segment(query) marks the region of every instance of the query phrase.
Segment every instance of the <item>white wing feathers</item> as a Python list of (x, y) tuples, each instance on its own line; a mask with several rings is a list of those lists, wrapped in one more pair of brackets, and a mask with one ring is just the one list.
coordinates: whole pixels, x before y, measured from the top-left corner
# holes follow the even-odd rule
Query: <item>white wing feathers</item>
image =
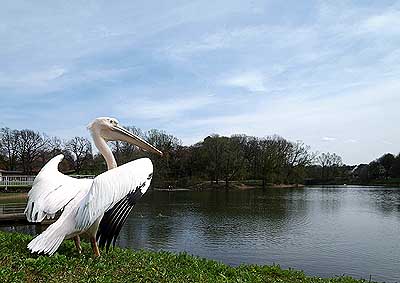
[(41, 170), (34, 181), (33, 186), (28, 195), (28, 202), (25, 210), (25, 214), (29, 222), (41, 222), (46, 217), (53, 217), (56, 213), (64, 208), (80, 191), (84, 190), (88, 191), (93, 181), (90, 179), (77, 179), (64, 175), (58, 171), (58, 165), (64, 157), (61, 153), (49, 161)]
[[(87, 180), (78, 184), (88, 186), (83, 189), (77, 189), (70, 186), (77, 185), (76, 181), (84, 181), (68, 177), (58, 172), (57, 167), (58, 163), (62, 160), (63, 156), (59, 156), (52, 159), (42, 170), (38, 176), (29, 198), (30, 202), (26, 210), (26, 215), (35, 215), (34, 219), (39, 219), (42, 215), (49, 215), (49, 211), (55, 211), (57, 207), (64, 203), (65, 207), (59, 219), (51, 225), (41, 234), (35, 238), (29, 243), (28, 247), (32, 252), (47, 253), (51, 255), (57, 250), (63, 239), (72, 237), (87, 231), (98, 225), (104, 213), (115, 206), (118, 202), (125, 198), (130, 196), (134, 192), (142, 194), (146, 192), (150, 184), (153, 171), (153, 167), (150, 159), (146, 158), (133, 161), (104, 173), (98, 176), (93, 180)], [(59, 183), (63, 183), (62, 188), (66, 191), (70, 190), (75, 193), (69, 193), (68, 197), (69, 201), (63, 200), (52, 200), (59, 197), (55, 188), (61, 184)], [(52, 205), (47, 205), (41, 198), (51, 200)], [(46, 189), (45, 185), (50, 185), (53, 189)]]
[(150, 184), (153, 171), (153, 165), (149, 158), (143, 158), (128, 163), (103, 173), (95, 178), (89, 192), (81, 202), (76, 215), (76, 230), (83, 230), (87, 229), (100, 217), (108, 210), (129, 194), (140, 188), (142, 195), (146, 192)]

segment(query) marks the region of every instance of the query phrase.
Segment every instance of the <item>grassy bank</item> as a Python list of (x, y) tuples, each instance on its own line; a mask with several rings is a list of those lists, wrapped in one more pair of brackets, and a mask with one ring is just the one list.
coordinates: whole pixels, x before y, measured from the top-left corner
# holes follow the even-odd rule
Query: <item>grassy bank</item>
[(301, 282), (340, 282), (344, 283), (357, 282), (368, 282), (361, 280), (357, 280), (347, 277), (338, 277), (330, 279), (323, 279), (315, 277), (307, 277), (302, 272), (290, 270), (283, 270), (277, 266), (267, 266), (245, 265), (237, 267), (232, 267), (210, 260), (194, 257), (183, 253), (179, 254), (163, 252), (135, 251), (117, 248), (108, 253), (104, 253), (100, 258), (93, 258), (88, 244), (83, 244), (84, 251), (83, 255), (78, 255), (75, 250), (72, 241), (66, 241), (53, 257), (32, 255), (27, 251), (26, 246), (31, 236), (14, 233), (0, 232), (0, 276), (1, 282), (214, 282), (290, 282), (294, 283)]

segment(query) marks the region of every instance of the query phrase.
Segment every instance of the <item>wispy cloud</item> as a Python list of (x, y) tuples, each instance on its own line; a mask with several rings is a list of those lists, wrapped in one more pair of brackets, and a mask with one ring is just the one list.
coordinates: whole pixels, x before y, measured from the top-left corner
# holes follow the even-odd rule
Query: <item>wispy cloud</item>
[(245, 71), (245, 72), (233, 75), (225, 78), (220, 81), (221, 84), (226, 86), (235, 87), (240, 87), (252, 92), (262, 92), (267, 90), (267, 86), (266, 85), (267, 79), (266, 75), (258, 71)]
[(392, 142), (386, 140), (382, 140), (383, 143), (387, 145), (393, 145), (393, 142)]
[(328, 142), (332, 142), (338, 140), (334, 137), (330, 137), (326, 136), (328, 137), (322, 137), (322, 141)]
[(171, 98), (150, 99), (146, 98), (141, 99), (137, 97), (125, 98), (129, 102), (125, 104), (120, 104), (116, 106), (115, 110), (118, 114), (127, 119), (139, 120), (173, 120), (185, 116), (188, 112), (200, 110), (216, 102), (215, 96), (201, 95), (192, 96), (188, 95), (187, 97)]
[(75, 67), (68, 70), (66, 68), (58, 67), (53, 67), (46, 70), (40, 70), (23, 74), (0, 74), (0, 88), (15, 90), (15, 95), (44, 95), (50, 92), (54, 92), (67, 90), (86, 83), (92, 83), (101, 81), (102, 83), (113, 82), (122, 77), (128, 73), (132, 74), (134, 68), (90, 68), (81, 70)]
[(22, 74), (15, 75), (13, 76), (9, 74), (0, 74), (0, 87), (18, 87), (16, 86), (29, 87), (42, 86), (63, 76), (67, 71), (66, 69), (58, 67), (54, 67), (47, 70), (40, 70), (33, 72)]
[(374, 32), (396, 34), (400, 33), (400, 10), (389, 10), (382, 13), (368, 17), (361, 25), (363, 31), (368, 32)]
[(358, 140), (354, 139), (347, 139), (346, 138), (345, 143), (358, 143)]

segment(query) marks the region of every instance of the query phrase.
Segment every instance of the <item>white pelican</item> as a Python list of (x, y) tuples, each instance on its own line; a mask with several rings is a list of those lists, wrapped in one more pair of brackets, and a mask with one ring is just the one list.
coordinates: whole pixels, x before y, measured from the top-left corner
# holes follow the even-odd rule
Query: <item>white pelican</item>
[(147, 151), (162, 155), (161, 151), (140, 138), (121, 127), (116, 119), (106, 117), (102, 117), (94, 120), (88, 127), (96, 146), (105, 159), (109, 170), (92, 179), (78, 179), (67, 176), (58, 171), (58, 166), (64, 155), (59, 155), (50, 160), (41, 170), (35, 179), (33, 186), (28, 195), (28, 202), (24, 213), (30, 222), (39, 222), (46, 218), (53, 218), (57, 212), (62, 211), (58, 220), (51, 225), (41, 234), (35, 238), (28, 244), (28, 248), (33, 252), (43, 253), (51, 255), (56, 251), (64, 239), (74, 238), (79, 253), (81, 251), (79, 235), (85, 232), (89, 237), (95, 256), (100, 255), (96, 239), (96, 233), (100, 248), (104, 246), (108, 249), (111, 243), (115, 241), (123, 224), (136, 201), (148, 190), (153, 174), (153, 165), (149, 158), (141, 158), (118, 167), (111, 150), (106, 142), (118, 140), (133, 144)]

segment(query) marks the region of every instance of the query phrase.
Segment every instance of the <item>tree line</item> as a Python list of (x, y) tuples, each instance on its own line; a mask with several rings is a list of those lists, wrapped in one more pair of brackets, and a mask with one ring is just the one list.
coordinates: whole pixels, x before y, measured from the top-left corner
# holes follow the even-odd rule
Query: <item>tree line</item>
[(399, 183), (400, 177), (400, 153), (396, 156), (391, 153), (387, 153), (373, 161), (368, 164), (361, 164), (356, 167), (352, 170), (352, 174), (359, 179), (365, 182), (373, 180), (383, 181), (386, 180), (390, 181), (391, 180), (396, 183)]
[[(392, 155), (383, 157), (365, 166), (352, 167), (344, 165), (340, 156), (334, 153), (320, 153), (312, 152), (309, 146), (300, 141), (293, 142), (276, 135), (261, 137), (242, 135), (233, 135), (229, 137), (214, 134), (195, 144), (188, 146), (184, 146), (180, 139), (164, 131), (153, 129), (147, 131), (131, 126), (126, 128), (155, 146), (165, 154), (162, 158), (142, 151), (130, 144), (123, 142), (109, 142), (118, 164), (122, 164), (141, 157), (148, 157), (152, 159), (155, 168), (154, 177), (154, 185), (164, 187), (180, 187), (191, 186), (207, 181), (208, 184), (222, 185), (228, 187), (234, 181), (248, 182), (254, 181), (264, 188), (270, 183), (287, 184), (299, 184), (312, 180), (321, 183), (326, 183), (347, 180), (369, 180), (373, 178), (390, 177), (398, 176), (400, 157)], [(61, 171), (68, 174), (92, 174), (96, 175), (106, 170), (106, 165), (102, 156), (98, 153), (93, 152), (92, 145), (88, 139), (83, 137), (75, 137), (69, 140), (65, 140), (27, 129), (19, 130), (4, 128), (0, 130), (0, 167), (10, 171), (20, 171), (24, 174), (36, 174), (44, 164), (53, 157), (61, 153), (66, 157), (60, 166)]]

